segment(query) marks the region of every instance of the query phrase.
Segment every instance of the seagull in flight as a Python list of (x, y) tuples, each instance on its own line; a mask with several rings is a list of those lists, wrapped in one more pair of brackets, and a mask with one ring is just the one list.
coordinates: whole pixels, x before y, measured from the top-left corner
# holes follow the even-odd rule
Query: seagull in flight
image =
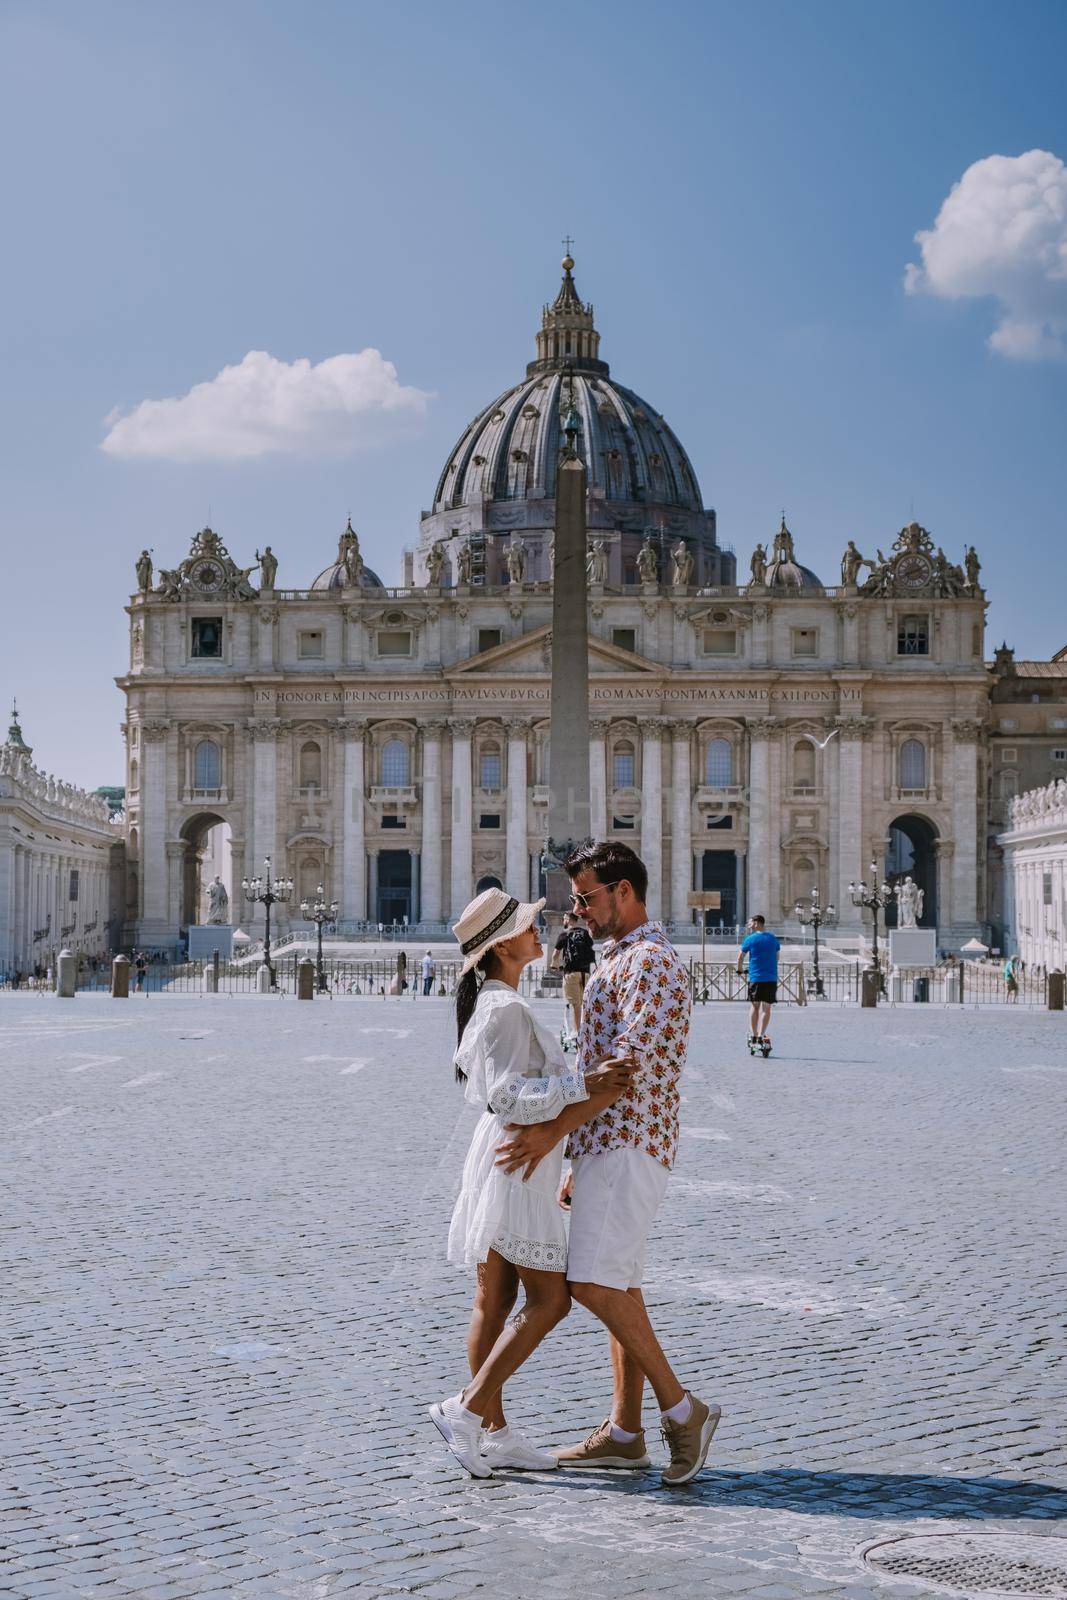
[(835, 727), (824, 740), (820, 740), (811, 733), (807, 731), (803, 736), (807, 739), (820, 750), (824, 750), (832, 739), (839, 733), (839, 729)]

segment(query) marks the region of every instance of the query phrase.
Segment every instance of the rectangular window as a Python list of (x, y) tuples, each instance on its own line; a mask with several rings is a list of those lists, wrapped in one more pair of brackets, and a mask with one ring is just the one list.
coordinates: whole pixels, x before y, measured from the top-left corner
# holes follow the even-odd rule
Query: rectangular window
[(381, 824), (383, 830), (402, 830), (406, 829), (406, 817), (398, 814), (387, 814), (382, 815)]
[(813, 628), (793, 628), (792, 633), (792, 657), (815, 657), (818, 652), (818, 630)]
[(302, 659), (321, 659), (324, 655), (324, 636), (322, 630), (313, 630), (311, 631), (301, 631), (298, 636), (298, 656)]
[(1017, 760), (1017, 751), (1015, 747), (1002, 747), (1000, 753), (1001, 761), (1013, 763)]
[(617, 648), (636, 653), (636, 630), (632, 628), (617, 628), (612, 628), (611, 641)]
[(727, 830), (733, 828), (733, 818), (732, 813), (724, 816), (712, 816), (707, 819), (707, 828), (710, 830)]
[(502, 785), (502, 762), (501, 755), (494, 751), (483, 751), (480, 758), (480, 787), (486, 790), (499, 790)]
[(79, 870), (71, 869), (69, 877), (69, 901), (76, 902), (79, 898)]
[(222, 654), (222, 619), (218, 617), (198, 617), (191, 619), (191, 652), (193, 658), (220, 658)]
[(499, 813), (481, 813), (479, 821), (479, 828), (485, 830), (499, 830), (501, 826), (501, 817)]
[(1067, 718), (1056, 716), (1050, 717), (1049, 725), (1050, 729), (1055, 730), (1067, 729)]
[(502, 641), (502, 629), (483, 627), (478, 630), (477, 652), (481, 653), (499, 646)]
[(631, 817), (625, 818), (614, 817), (612, 826), (614, 831), (633, 831), (635, 827), (635, 819)]
[(703, 654), (717, 656), (732, 656), (736, 654), (737, 648), (737, 633), (735, 629), (721, 628), (705, 628), (703, 632)]
[(377, 652), (379, 656), (400, 657), (410, 657), (412, 653), (412, 635), (410, 630), (382, 630), (377, 631)]
[(905, 614), (898, 620), (897, 653), (903, 656), (925, 656), (929, 654), (929, 627), (927, 615)]
[(1015, 718), (1001, 718), (999, 724), (1000, 730), (1005, 732), (1014, 731), (1017, 726)]
[(1053, 903), (1053, 883), (1051, 870), (1045, 870), (1043, 873), (1042, 885), (1043, 889), (1043, 904), (1050, 907)]
[(1060, 747), (1052, 748), (1051, 755), (1052, 760), (1058, 762), (1067, 762), (1067, 748)]

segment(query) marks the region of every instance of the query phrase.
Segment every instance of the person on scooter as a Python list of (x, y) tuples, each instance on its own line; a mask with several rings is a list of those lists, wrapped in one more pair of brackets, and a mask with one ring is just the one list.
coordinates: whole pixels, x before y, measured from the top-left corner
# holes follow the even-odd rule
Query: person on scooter
[(765, 917), (757, 914), (749, 919), (749, 931), (740, 947), (736, 971), (741, 974), (746, 958), (748, 963), (748, 997), (750, 1004), (750, 1022), (749, 1045), (770, 1046), (769, 1026), (772, 1008), (777, 998), (779, 938), (765, 929)]

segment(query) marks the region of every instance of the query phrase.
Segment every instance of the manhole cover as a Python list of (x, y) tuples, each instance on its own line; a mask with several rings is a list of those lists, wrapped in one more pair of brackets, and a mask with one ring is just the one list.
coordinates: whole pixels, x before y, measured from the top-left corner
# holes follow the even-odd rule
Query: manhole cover
[(1067, 1600), (1067, 1539), (1049, 1536), (947, 1534), (934, 1536), (907, 1536), (870, 1547), (864, 1554), (865, 1563), (878, 1574), (903, 1580), (917, 1580), (948, 1593), (972, 1595), (983, 1594), (1018, 1597), (1048, 1597), (1052, 1600)]

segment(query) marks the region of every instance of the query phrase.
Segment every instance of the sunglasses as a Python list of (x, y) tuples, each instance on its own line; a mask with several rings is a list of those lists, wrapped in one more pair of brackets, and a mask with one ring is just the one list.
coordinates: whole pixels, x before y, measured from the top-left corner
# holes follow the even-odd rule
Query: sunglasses
[(613, 883), (601, 884), (586, 894), (580, 893), (571, 893), (570, 900), (572, 907), (577, 911), (588, 909), (590, 899), (602, 890), (617, 887), (623, 880), (617, 880)]

